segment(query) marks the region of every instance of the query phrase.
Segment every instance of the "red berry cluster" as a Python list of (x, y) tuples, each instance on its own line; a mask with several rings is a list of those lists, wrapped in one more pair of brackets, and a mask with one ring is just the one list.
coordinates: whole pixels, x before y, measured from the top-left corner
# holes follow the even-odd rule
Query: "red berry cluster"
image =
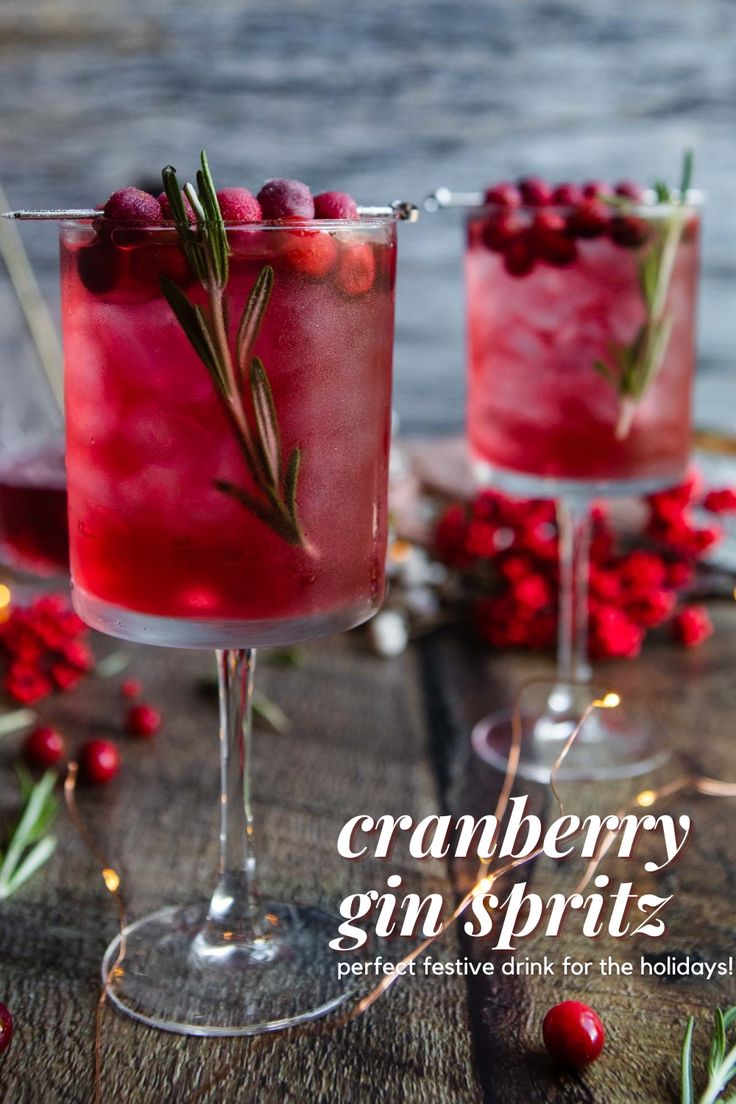
[[(645, 244), (649, 236), (648, 222), (635, 213), (634, 208), (644, 200), (644, 189), (629, 181), (622, 181), (612, 187), (602, 181), (591, 181), (582, 185), (563, 183), (554, 187), (538, 177), (525, 177), (515, 184), (504, 182), (487, 188), (484, 199), (489, 212), (481, 222), (471, 222), (471, 241), (479, 241), (488, 250), (502, 255), (505, 269), (511, 276), (526, 276), (540, 262), (559, 267), (570, 265), (578, 256), (578, 241), (606, 237), (623, 248), (634, 249)], [(618, 204), (606, 203), (605, 196), (617, 196)], [(628, 209), (624, 201), (630, 201)]]
[[(736, 511), (736, 493), (718, 490), (702, 497), (694, 478), (681, 486), (649, 498), (645, 546), (621, 552), (613, 529), (602, 507), (594, 508), (589, 573), (589, 647), (592, 657), (636, 657), (648, 631), (669, 621), (673, 638), (690, 648), (703, 642), (714, 630), (703, 606), (680, 607), (681, 596), (692, 581), (698, 558), (720, 538), (716, 527), (698, 527), (692, 516), (692, 505)], [(553, 648), (557, 629), (558, 577), (558, 537), (553, 504), (546, 500), (517, 500), (486, 489), (468, 505), (451, 504), (442, 514), (435, 530), (435, 550), (440, 561), (466, 575), (472, 600), (474, 621), (480, 635), (494, 647)]]
[(0, 627), (0, 652), (5, 665), (2, 686), (6, 693), (18, 703), (32, 704), (46, 697), (55, 689), (66, 690), (73, 688), (94, 665), (93, 657), (85, 641), (88, 630), (84, 623), (71, 611), (65, 598), (59, 595), (45, 595), (33, 601), (29, 606), (14, 608)]

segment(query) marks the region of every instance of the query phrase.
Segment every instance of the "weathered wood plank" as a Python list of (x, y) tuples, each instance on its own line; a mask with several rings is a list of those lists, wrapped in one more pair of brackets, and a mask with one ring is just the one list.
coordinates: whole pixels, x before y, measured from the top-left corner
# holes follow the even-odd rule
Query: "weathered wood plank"
[[(294, 724), (288, 736), (258, 733), (254, 765), (257, 821), (264, 882), (271, 889), (336, 905), (349, 891), (384, 886), (388, 872), (402, 872), (410, 889), (449, 891), (444, 868), (397, 855), (392, 863), (345, 863), (334, 849), (340, 826), (359, 811), (422, 814), (437, 810), (435, 783), (426, 753), (423, 709), (414, 656), (389, 664), (367, 655), (358, 636), (311, 645), (304, 667), (282, 671), (261, 667), (258, 684), (284, 707)], [(471, 1060), (463, 982), (414, 979), (402, 983), (357, 1022), (335, 1029), (326, 1021), (306, 1033), (222, 1041), (171, 1036), (145, 1028), (107, 1010), (104, 1023), (104, 1101), (129, 1104), (184, 1102), (199, 1088), (198, 1104), (237, 1102), (467, 1104), (480, 1098)], [(79, 792), (79, 806), (110, 859), (121, 871), (133, 917), (163, 903), (183, 901), (210, 888), (216, 855), (217, 748), (215, 704), (194, 690), (197, 680), (212, 673), (209, 655), (134, 647), (131, 672), (145, 677), (146, 695), (164, 707), (166, 728), (151, 744), (120, 736), (121, 704), (116, 686), (93, 680), (48, 708), (49, 717), (75, 742), (94, 734), (118, 734), (126, 760), (121, 777), (105, 791)], [(100, 958), (116, 922), (91, 860), (63, 814), (59, 849), (46, 870), (0, 910), (0, 995), (16, 1016), (17, 1034), (0, 1067), (0, 1095), (12, 1104), (86, 1104), (92, 1093), (93, 1024)], [(13, 738), (3, 747), (2, 800), (9, 802)]]

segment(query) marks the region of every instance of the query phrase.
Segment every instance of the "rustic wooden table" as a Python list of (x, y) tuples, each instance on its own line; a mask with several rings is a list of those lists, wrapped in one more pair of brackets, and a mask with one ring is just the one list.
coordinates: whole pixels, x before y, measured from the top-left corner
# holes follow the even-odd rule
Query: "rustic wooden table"
[[(404, 979), (362, 1017), (342, 1028), (325, 1020), (305, 1033), (219, 1041), (161, 1034), (106, 1010), (103, 1023), (102, 1100), (107, 1104), (242, 1104), (318, 1104), (469, 1104), (473, 1102), (599, 1104), (678, 1102), (678, 1051), (687, 1016), (694, 1011), (702, 1025), (715, 1005), (736, 1003), (734, 977), (710, 981), (593, 976), (588, 979), (488, 977), (470, 982), (445, 977)], [(336, 904), (349, 892), (384, 887), (388, 872), (401, 873), (408, 887), (445, 893), (448, 903), (468, 884), (468, 867), (420, 863), (397, 851), (390, 864), (346, 862), (335, 853), (338, 830), (355, 813), (491, 812), (500, 777), (469, 754), (468, 729), (481, 713), (508, 700), (517, 681), (546, 667), (538, 657), (494, 656), (452, 633), (432, 635), (397, 661), (372, 658), (360, 633), (309, 646), (304, 665), (286, 670), (261, 665), (259, 688), (279, 701), (293, 722), (289, 735), (257, 734), (255, 780), (263, 881), (276, 890)], [(215, 861), (217, 763), (215, 703), (196, 684), (214, 668), (209, 655), (135, 647), (128, 673), (145, 677), (147, 697), (163, 706), (167, 725), (154, 742), (136, 742), (119, 733), (122, 709), (116, 684), (93, 678), (47, 711), (73, 742), (98, 734), (119, 738), (125, 758), (121, 776), (105, 790), (79, 792), (79, 805), (101, 846), (121, 872), (131, 915), (208, 891)], [(86, 1104), (92, 1099), (95, 1007), (101, 954), (116, 928), (114, 911), (89, 854), (62, 812), (59, 850), (43, 873), (0, 909), (0, 997), (15, 1015), (16, 1036), (0, 1065), (0, 1092), (6, 1104)], [(582, 940), (572, 924), (558, 940), (536, 939), (522, 948), (525, 955), (639, 961), (639, 956), (720, 960), (732, 952), (736, 874), (732, 803), (687, 795), (674, 799), (672, 809), (694, 816), (697, 835), (685, 858), (649, 886), (675, 893), (664, 940)], [(733, 719), (736, 709), (736, 610), (720, 608), (716, 637), (692, 654), (655, 643), (636, 664), (618, 664), (598, 673), (648, 714), (677, 752), (718, 778), (736, 777)], [(547, 1007), (566, 997), (580, 997), (596, 1007), (609, 1029), (605, 1056), (583, 1075), (558, 1072), (546, 1057), (540, 1043), (540, 1022)], [(570, 810), (614, 811), (635, 790), (631, 783), (566, 786)], [(523, 874), (539, 893), (569, 888), (579, 874), (544, 859)], [(477, 940), (461, 941), (453, 929), (434, 955), (497, 958)], [(1, 807), (10, 809), (15, 792), (9, 765), (17, 749), (16, 737), (4, 738)], [(533, 792), (536, 808), (554, 815), (548, 791), (519, 783), (518, 792)], [(626, 876), (612, 861), (605, 868), (614, 881)]]

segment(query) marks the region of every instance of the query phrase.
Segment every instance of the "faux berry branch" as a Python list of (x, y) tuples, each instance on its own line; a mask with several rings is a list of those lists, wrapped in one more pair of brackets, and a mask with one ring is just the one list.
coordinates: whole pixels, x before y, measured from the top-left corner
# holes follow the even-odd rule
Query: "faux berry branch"
[[(161, 277), (160, 288), (198, 357), (207, 369), (234, 428), (242, 455), (259, 495), (223, 479), (213, 482), (218, 490), (233, 497), (290, 544), (304, 547), (305, 539), (298, 517), (296, 495), (301, 453), (295, 446), (284, 461), (277, 414), (265, 365), (252, 353), (274, 284), (274, 268), (264, 265), (251, 291), (238, 328), (234, 354), (231, 345), (223, 293), (229, 280), (229, 246), (224, 222), (205, 152), (201, 152), (201, 168), (197, 173), (197, 189), (187, 182), (182, 194), (175, 169), (168, 165), (162, 172), (164, 187), (181, 245), (193, 272), (207, 293), (208, 307), (195, 306), (171, 278)], [(191, 206), (195, 221), (192, 226), (184, 195)], [(250, 399), (251, 418), (246, 410), (246, 396)]]
[(10, 837), (7, 847), (0, 858), (0, 900), (8, 898), (17, 890), (42, 866), (46, 863), (56, 848), (56, 838), (47, 832), (57, 813), (58, 803), (53, 791), (57, 778), (56, 772), (48, 770), (35, 785), (25, 770), (18, 768), (18, 776), (25, 803), (22, 814)]
[[(609, 348), (611, 364), (600, 360), (595, 362), (594, 368), (615, 386), (620, 399), (620, 411), (615, 434), (621, 440), (628, 435), (637, 406), (661, 368), (669, 341), (673, 320), (665, 307), (677, 253), (687, 218), (687, 193), (691, 183), (693, 160), (689, 150), (685, 155), (679, 192), (673, 192), (661, 181), (654, 185), (658, 202), (670, 205), (672, 213), (662, 224), (649, 248), (638, 263), (638, 277), (646, 313), (644, 321), (630, 344), (611, 343)], [(642, 222), (642, 244), (646, 239), (649, 228)], [(617, 204), (628, 201), (613, 197)]]
[(723, 1104), (735, 1104), (736, 1094), (724, 1099), (722, 1094), (736, 1074), (736, 1044), (727, 1052), (727, 1032), (736, 1021), (736, 1006), (723, 1013), (719, 1007), (714, 1010), (714, 1028), (707, 1063), (708, 1082), (701, 1095), (696, 1099), (694, 1092), (694, 1082), (692, 1066), (692, 1045), (695, 1020), (693, 1016), (689, 1018), (683, 1042), (681, 1056), (681, 1097), (680, 1104), (714, 1104), (721, 1099)]

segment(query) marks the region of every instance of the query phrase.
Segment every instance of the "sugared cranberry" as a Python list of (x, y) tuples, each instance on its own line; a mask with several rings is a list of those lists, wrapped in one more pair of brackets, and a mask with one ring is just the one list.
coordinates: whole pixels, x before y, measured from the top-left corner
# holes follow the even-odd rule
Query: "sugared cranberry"
[(161, 713), (153, 706), (143, 703), (132, 706), (127, 715), (126, 724), (127, 731), (133, 735), (146, 738), (155, 734), (161, 726), (162, 720)]
[(50, 726), (42, 725), (33, 729), (26, 737), (24, 743), (24, 755), (29, 762), (44, 767), (52, 766), (62, 758), (64, 753), (64, 745), (61, 737), (57, 731)]
[(582, 193), (584, 198), (594, 199), (601, 196), (611, 195), (611, 187), (607, 182), (598, 180), (592, 180), (583, 184), (582, 189)]
[(481, 233), (481, 239), (486, 248), (494, 252), (503, 252), (517, 235), (523, 230), (524, 224), (519, 216), (510, 211), (501, 211), (491, 216), (484, 222)]
[(162, 212), (158, 199), (149, 193), (133, 187), (129, 187), (118, 190), (111, 195), (104, 206), (104, 214), (106, 218), (131, 224), (143, 226), (156, 226), (162, 223)]
[(13, 1021), (12, 1016), (9, 1010), (4, 1004), (0, 1003), (0, 1053), (6, 1051), (12, 1041), (13, 1031)]
[(512, 241), (504, 254), (504, 267), (509, 274), (516, 277), (523, 277), (532, 271), (536, 262), (536, 255), (528, 234), (520, 234)]
[(484, 199), (487, 205), (495, 205), (506, 208), (515, 208), (520, 206), (522, 202), (520, 191), (516, 186), (509, 182), (501, 182), (485, 190)]
[(267, 220), (276, 220), (295, 217), (313, 220), (315, 213), (314, 201), (308, 186), (297, 180), (277, 178), (269, 181), (264, 185), (258, 194), (257, 199), (260, 204), (263, 218)]
[[(157, 197), (161, 210), (162, 217), (164, 221), (173, 221), (173, 217), (170, 204), (169, 199), (165, 191), (162, 191)], [(193, 223), (197, 220), (194, 211), (186, 194), (182, 190), (182, 198), (189, 223)]]
[(610, 238), (619, 245), (626, 248), (637, 248), (644, 244), (649, 236), (649, 227), (645, 219), (632, 215), (621, 215), (612, 219), (609, 229)]
[(121, 693), (123, 697), (129, 700), (134, 700), (139, 697), (143, 689), (143, 685), (141, 680), (133, 678), (128, 678), (121, 683)]
[(371, 247), (365, 243), (348, 247), (343, 251), (338, 263), (338, 279), (344, 291), (351, 296), (357, 296), (367, 293), (373, 285), (376, 269), (374, 253)]
[(349, 194), (337, 191), (328, 191), (314, 197), (315, 217), (319, 219), (331, 219), (338, 220), (358, 218), (358, 209), (354, 198)]
[(544, 206), (550, 204), (552, 200), (553, 191), (550, 185), (542, 179), (537, 177), (526, 177), (519, 180), (518, 185), (521, 196), (524, 203), (531, 206)]
[(260, 204), (250, 191), (244, 188), (230, 188), (217, 191), (217, 197), (222, 216), (225, 222), (243, 223), (253, 223), (261, 221), (263, 217)]
[(571, 183), (560, 183), (554, 190), (552, 197), (552, 203), (561, 206), (573, 206), (579, 203), (583, 197), (581, 189), (578, 185)]
[(94, 739), (85, 743), (79, 753), (79, 765), (82, 776), (89, 782), (96, 784), (105, 784), (112, 780), (118, 773), (120, 764), (120, 756), (116, 745), (109, 741), (98, 739)]
[(111, 243), (100, 240), (81, 248), (76, 255), (77, 261), (77, 271), (80, 279), (86, 288), (94, 294), (103, 294), (113, 288), (118, 280), (121, 268), (121, 256)]
[(604, 1046), (605, 1034), (603, 1024), (594, 1010), (581, 1002), (569, 1000), (552, 1007), (547, 1013), (543, 1021), (542, 1032), (545, 1046), (554, 1060), (567, 1068), (580, 1069), (595, 1060), (600, 1054)]
[(645, 190), (642, 186), (635, 182), (627, 180), (617, 182), (614, 188), (615, 195), (630, 199), (636, 203), (640, 203), (644, 200)]
[(575, 207), (568, 217), (568, 230), (573, 236), (586, 239), (597, 238), (606, 232), (610, 221), (608, 209), (598, 200), (587, 198)]

